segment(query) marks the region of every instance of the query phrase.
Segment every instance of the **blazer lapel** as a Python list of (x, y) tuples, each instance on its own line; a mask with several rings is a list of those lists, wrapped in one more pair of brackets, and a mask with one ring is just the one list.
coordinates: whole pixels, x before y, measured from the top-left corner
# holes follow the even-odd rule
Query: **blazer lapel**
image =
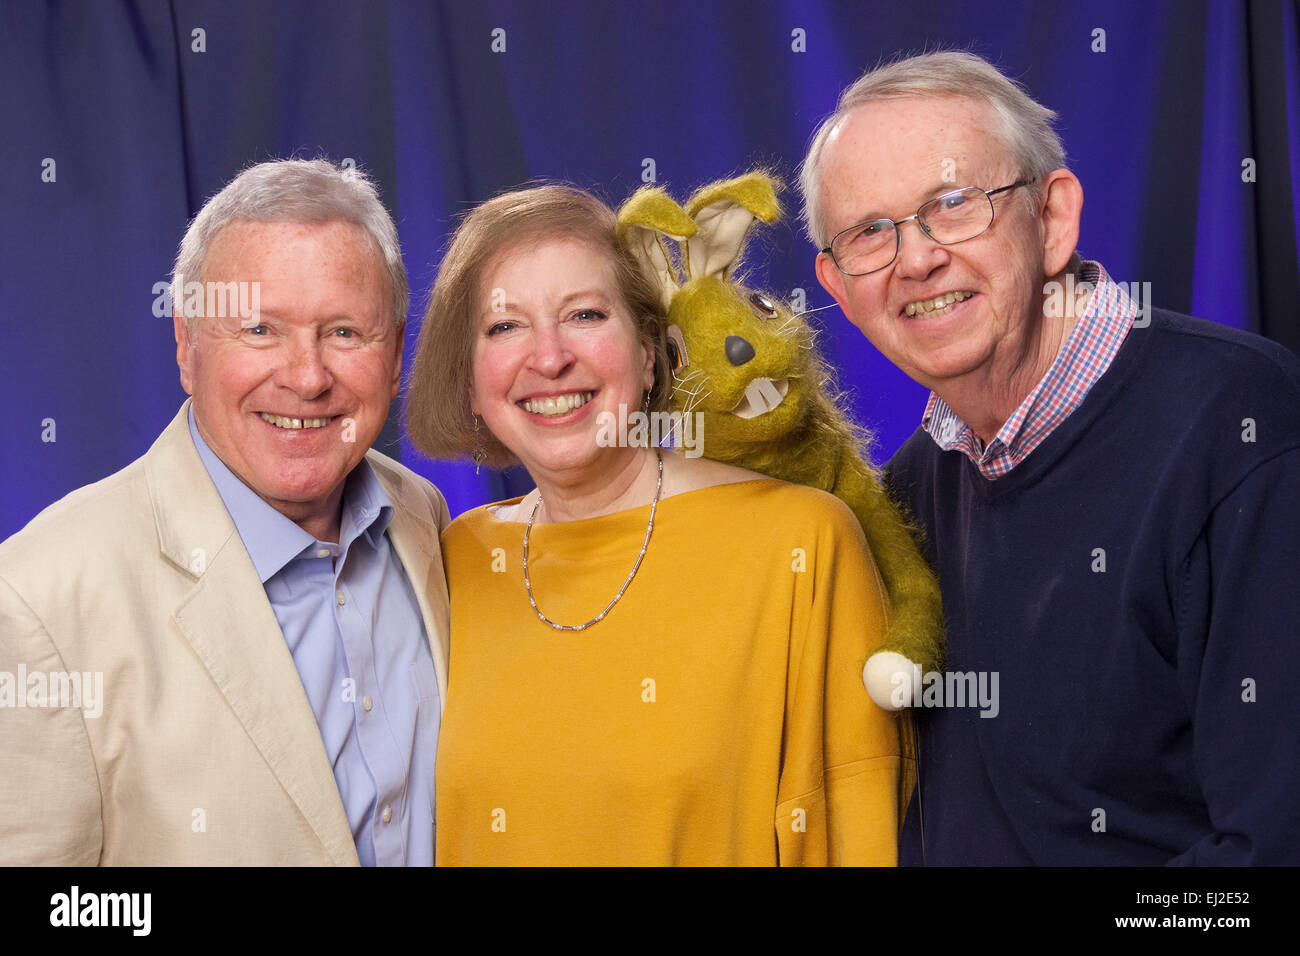
[(449, 606), (444, 569), (441, 556), (438, 516), (431, 513), (427, 496), (409, 490), (401, 475), (386, 464), (387, 460), (373, 453), (367, 458), (394, 507), (394, 513), (388, 527), (388, 535), (409, 578), (420, 609), (437, 676), (440, 706), (444, 706), (447, 694), (449, 640)]
[(261, 582), (225, 508), (194, 447), (188, 430), (188, 401), (147, 455), (147, 468), (161, 550), (196, 582), (174, 611), (173, 619), (282, 786), (299, 809), (337, 865), (358, 865), (355, 845), (312, 709)]

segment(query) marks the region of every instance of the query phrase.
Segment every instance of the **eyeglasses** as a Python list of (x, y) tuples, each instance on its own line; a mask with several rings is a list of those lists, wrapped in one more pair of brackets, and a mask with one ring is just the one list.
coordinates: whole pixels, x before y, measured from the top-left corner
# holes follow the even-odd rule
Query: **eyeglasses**
[(876, 272), (889, 266), (896, 259), (901, 243), (899, 228), (914, 218), (921, 230), (935, 242), (946, 245), (960, 243), (984, 233), (992, 224), (994, 217), (992, 196), (1029, 184), (1031, 180), (1022, 180), (1009, 185), (990, 190), (983, 190), (977, 187), (966, 187), (941, 195), (922, 204), (914, 215), (899, 221), (883, 218), (862, 222), (838, 232), (822, 252), (829, 255), (839, 271), (847, 276), (858, 276)]

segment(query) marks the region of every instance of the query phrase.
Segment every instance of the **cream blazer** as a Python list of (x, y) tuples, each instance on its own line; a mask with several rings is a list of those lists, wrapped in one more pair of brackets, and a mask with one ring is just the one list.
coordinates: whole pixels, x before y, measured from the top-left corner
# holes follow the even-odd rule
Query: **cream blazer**
[[(188, 401), (146, 454), (124, 470), (64, 497), (0, 546), (0, 676), (52, 672), (102, 674), (102, 713), (96, 717), (86, 708), (0, 706), (0, 864), (151, 865), (358, 865), (347, 819), (312, 710), (263, 587), (232, 521), (193, 446), (187, 423)], [(449, 520), (447, 505), (433, 484), (372, 449), (366, 457), (395, 508), (388, 533), (416, 594), (428, 636), (442, 701), (446, 698), (449, 605), (438, 537)]]

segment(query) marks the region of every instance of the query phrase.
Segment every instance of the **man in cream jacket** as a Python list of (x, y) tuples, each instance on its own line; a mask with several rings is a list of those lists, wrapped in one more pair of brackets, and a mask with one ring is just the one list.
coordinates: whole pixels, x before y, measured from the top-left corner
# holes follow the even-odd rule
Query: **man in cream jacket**
[(0, 864), (153, 865), (427, 865), (433, 862), (434, 758), (447, 672), (447, 595), (438, 542), (449, 512), (436, 487), (371, 448), (399, 391), (407, 285), (394, 225), (365, 177), (319, 160), (262, 163), (245, 171), (205, 205), (184, 236), (173, 279), (174, 326), (181, 383), (191, 397), (145, 455), (121, 471), (58, 501), (0, 547)]

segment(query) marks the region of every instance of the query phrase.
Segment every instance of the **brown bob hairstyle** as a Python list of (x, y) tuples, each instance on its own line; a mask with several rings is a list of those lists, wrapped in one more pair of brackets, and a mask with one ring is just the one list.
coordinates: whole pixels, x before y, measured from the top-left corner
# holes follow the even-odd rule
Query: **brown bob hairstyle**
[(666, 411), (672, 382), (666, 346), (666, 318), (656, 287), (616, 238), (616, 215), (605, 203), (586, 191), (565, 184), (547, 184), (501, 194), (474, 208), (461, 222), (441, 263), (425, 314), (410, 377), (407, 401), (407, 428), (412, 442), (430, 458), (445, 459), (471, 455), (481, 447), (485, 464), (499, 468), (519, 463), (516, 457), (480, 423), (477, 431), (470, 405), (474, 346), (485, 304), (481, 299), (483, 275), (504, 254), (527, 254), (528, 246), (554, 238), (586, 241), (606, 254), (624, 305), (643, 343), (654, 355), (655, 382), (650, 397), (651, 411)]

